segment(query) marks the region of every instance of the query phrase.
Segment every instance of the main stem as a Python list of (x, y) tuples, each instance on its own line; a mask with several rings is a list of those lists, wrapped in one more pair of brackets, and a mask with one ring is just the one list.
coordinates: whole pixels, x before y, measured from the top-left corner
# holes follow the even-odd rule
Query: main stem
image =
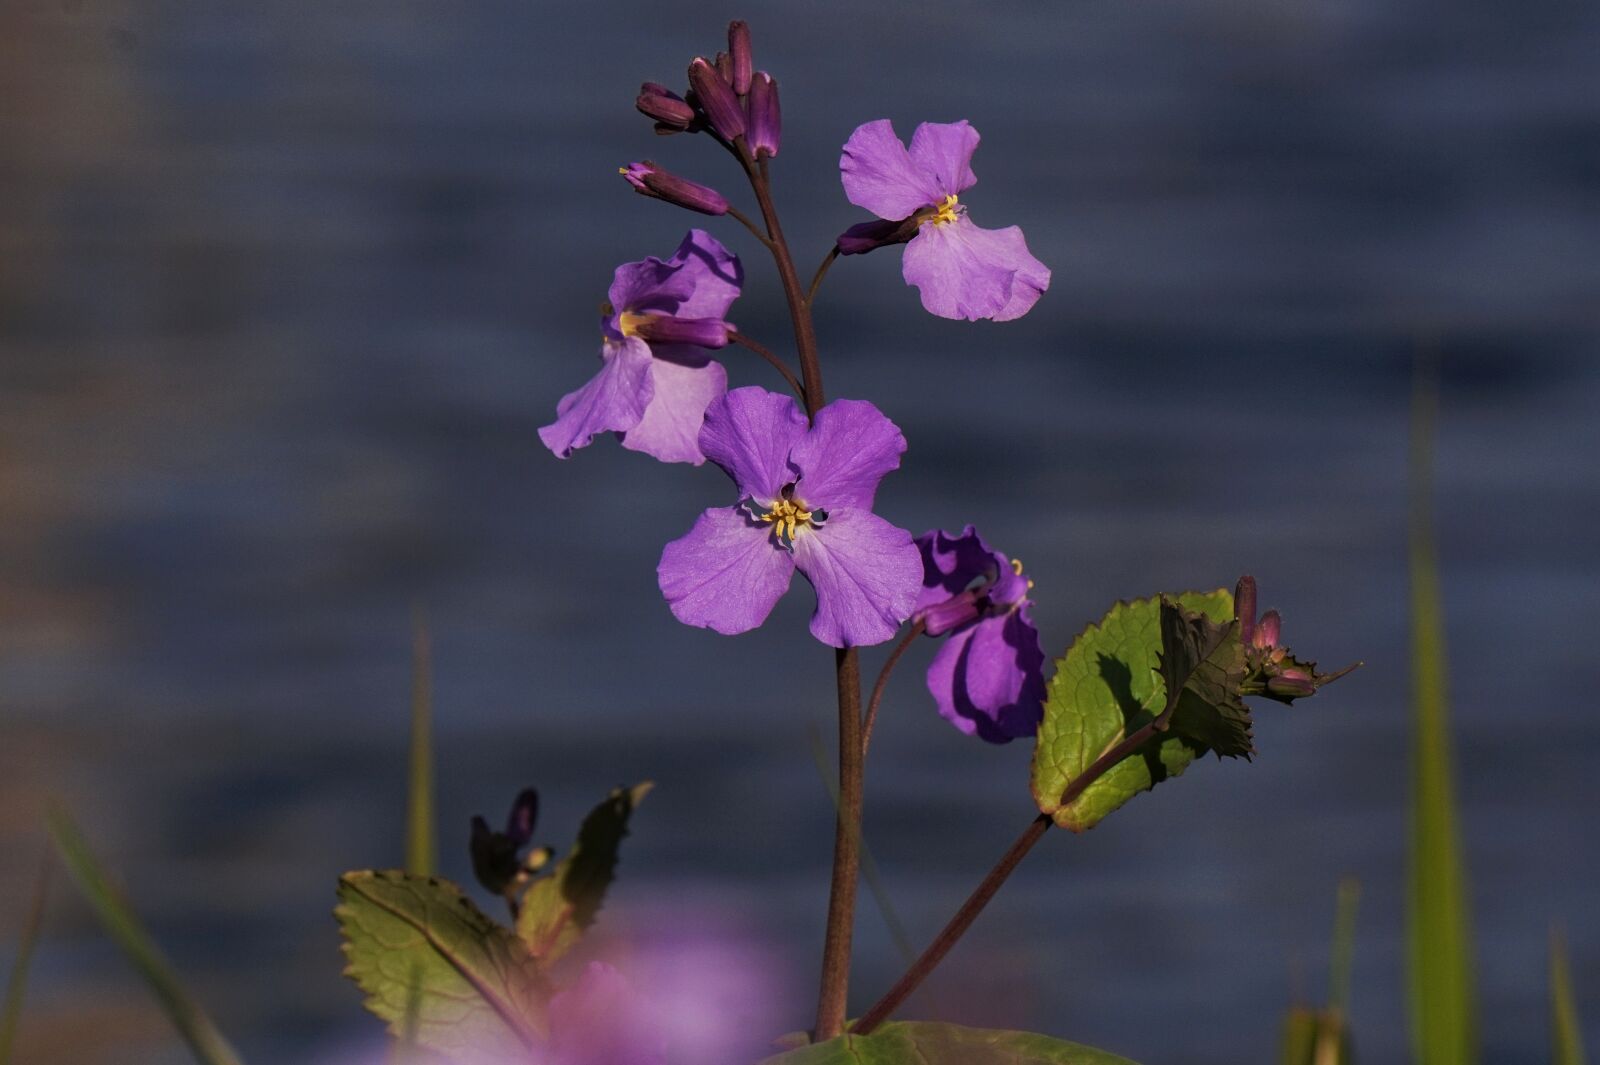
[[(843, 648), (835, 654), (839, 717), (839, 796), (829, 905), (824, 943), (817, 1014), (814, 1035), (819, 1043), (842, 1034), (845, 1025), (856, 895), (859, 877), (864, 762), (862, 735), (859, 662), (856, 648)], [(826, 404), (807, 290), (803, 288), (772, 201), (768, 168), (754, 161), (741, 137), (730, 146), (746, 173), (756, 197), (792, 319), (809, 419)]]

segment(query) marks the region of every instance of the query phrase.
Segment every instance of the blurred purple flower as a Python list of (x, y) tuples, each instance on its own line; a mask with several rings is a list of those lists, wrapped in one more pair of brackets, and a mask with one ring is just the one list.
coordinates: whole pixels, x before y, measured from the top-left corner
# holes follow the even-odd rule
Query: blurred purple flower
[(912, 611), (923, 575), (919, 554), (908, 533), (871, 513), (878, 481), (897, 466), (907, 444), (897, 427), (868, 401), (837, 400), (820, 410), (811, 426), (792, 398), (752, 387), (732, 390), (708, 406), (699, 440), (701, 451), (734, 479), (741, 498), (735, 506), (706, 509), (688, 534), (666, 546), (658, 570), (660, 586), (678, 620), (725, 634), (743, 633), (759, 626), (788, 587), (796, 568), (812, 583), (818, 599), (809, 629), (818, 640), (836, 647), (870, 645), (888, 640)]
[(912, 617), (922, 621), (929, 636), (949, 635), (928, 669), (926, 682), (942, 716), (962, 732), (998, 744), (1036, 733), (1046, 693), (1043, 674), (1044, 657), (1026, 596), (1032, 586), (1018, 562), (991, 548), (970, 524), (957, 537), (937, 529), (917, 538), (924, 565), (923, 587)]
[(550, 1065), (666, 1065), (665, 1037), (623, 975), (607, 963), (591, 962), (575, 984), (553, 997), (549, 1007), (550, 1035)]
[(842, 254), (857, 254), (890, 244), (908, 241), (902, 268), (905, 281), (919, 289), (925, 309), (946, 318), (1010, 320), (1026, 314), (1050, 282), (1050, 270), (1030, 254), (1019, 226), (992, 231), (974, 225), (957, 195), (977, 183), (969, 164), (980, 136), (965, 120), (954, 123), (922, 123), (916, 128), (908, 151), (886, 118), (859, 125), (845, 144), (840, 164), (843, 185), (849, 202), (873, 212), (887, 223), (866, 223), (852, 227), (838, 241)]
[(617, 267), (602, 318), (602, 368), (586, 385), (560, 399), (557, 420), (539, 430), (541, 441), (563, 459), (604, 431), (616, 431), (624, 447), (649, 454), (662, 461), (700, 464), (705, 460), (697, 442), (705, 407), (726, 391), (726, 371), (702, 349), (724, 347), (731, 326), (722, 319), (741, 290), (743, 274), (738, 258), (704, 230), (692, 229), (669, 261), (651, 257)]

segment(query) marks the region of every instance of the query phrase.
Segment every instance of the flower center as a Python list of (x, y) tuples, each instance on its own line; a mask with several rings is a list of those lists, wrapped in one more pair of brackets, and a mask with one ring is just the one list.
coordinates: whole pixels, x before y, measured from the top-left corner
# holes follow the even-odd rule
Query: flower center
[(784, 487), (779, 498), (773, 501), (767, 512), (759, 515), (759, 520), (772, 525), (774, 534), (782, 541), (788, 544), (793, 543), (798, 531), (819, 526), (827, 517), (826, 511), (808, 509), (804, 501), (795, 498), (793, 483)]
[(947, 196), (935, 206), (935, 213), (924, 220), (936, 225), (942, 225), (955, 222), (958, 216), (957, 211), (958, 200), (957, 196), (952, 194)]
[(640, 327), (649, 322), (652, 316), (625, 311), (618, 315), (618, 330), (626, 337), (631, 337), (639, 335)]

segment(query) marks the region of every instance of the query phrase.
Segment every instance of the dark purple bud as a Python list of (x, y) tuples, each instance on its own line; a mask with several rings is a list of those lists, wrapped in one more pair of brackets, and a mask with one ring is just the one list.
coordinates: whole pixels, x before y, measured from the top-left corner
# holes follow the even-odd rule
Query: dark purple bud
[(539, 800), (536, 789), (526, 788), (517, 797), (509, 811), (505, 835), (519, 847), (526, 844), (531, 840), (537, 819)]
[(781, 127), (781, 116), (776, 82), (765, 72), (760, 72), (754, 76), (746, 103), (749, 118), (747, 138), (751, 153), (758, 158), (778, 155)]
[(1271, 610), (1262, 615), (1259, 621), (1258, 627), (1253, 635), (1252, 646), (1258, 649), (1271, 649), (1279, 646), (1281, 623), (1281, 615), (1275, 610)]
[(1244, 645), (1249, 646), (1254, 635), (1256, 627), (1257, 590), (1254, 578), (1248, 574), (1239, 579), (1235, 593), (1235, 617), (1239, 624), (1239, 637)]
[(707, 348), (720, 348), (727, 345), (730, 324), (719, 318), (679, 318), (666, 315), (646, 315), (634, 325), (634, 334), (649, 342), (665, 344), (689, 344)]
[(1267, 694), (1283, 698), (1293, 698), (1309, 696), (1315, 693), (1316, 685), (1312, 678), (1303, 671), (1296, 669), (1287, 669), (1282, 674), (1269, 677), (1266, 683)]
[(728, 29), (729, 51), (731, 66), (731, 84), (736, 93), (742, 96), (751, 91), (753, 63), (750, 32), (747, 24), (741, 20), (731, 21)]
[(669, 127), (674, 132), (688, 129), (696, 119), (694, 109), (679, 96), (659, 84), (646, 82), (642, 85), (636, 104), (637, 109), (648, 117), (655, 119), (659, 126)]
[(837, 238), (836, 242), (841, 254), (848, 255), (863, 254), (879, 248), (907, 242), (917, 235), (919, 220), (914, 216), (901, 221), (876, 220), (853, 225)]
[(495, 895), (502, 895), (515, 879), (518, 871), (517, 846), (506, 835), (490, 830), (482, 816), (472, 818), (469, 849), (475, 877), (484, 888)]
[(733, 70), (731, 57), (725, 52), (719, 51), (716, 56), (714, 66), (721, 80), (731, 88), (733, 84)]
[(731, 141), (745, 133), (744, 111), (731, 87), (703, 57), (698, 57), (689, 65), (688, 76), (690, 85), (713, 130), (725, 139)]
[(685, 208), (709, 215), (725, 215), (730, 207), (726, 199), (714, 189), (676, 176), (660, 169), (648, 160), (631, 164), (618, 170), (632, 186), (641, 194), (666, 201)]

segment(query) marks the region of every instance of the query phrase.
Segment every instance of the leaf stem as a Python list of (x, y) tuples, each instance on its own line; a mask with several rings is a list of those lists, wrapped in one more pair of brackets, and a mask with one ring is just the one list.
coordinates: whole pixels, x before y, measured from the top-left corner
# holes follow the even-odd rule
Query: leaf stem
[[(892, 988), (860, 1018), (852, 1028), (854, 1034), (867, 1035), (886, 1020), (924, 981), (971, 925), (1022, 860), (1053, 823), (1051, 815), (1041, 813), (1008, 849), (932, 942)], [(1101, 776), (1156, 735), (1167, 730), (1170, 708), (1105, 752), (1067, 786), (1059, 801), (1061, 806), (1068, 805)]]
[(866, 709), (861, 738), (862, 756), (866, 756), (880, 703), (885, 692), (888, 680), (899, 660), (912, 644), (926, 629), (926, 623), (918, 619), (900, 642), (895, 647), (884, 664), (876, 681)]
[(737, 331), (729, 330), (729, 340), (755, 352), (776, 369), (790, 386), (803, 405), (806, 401), (806, 394), (804, 386), (780, 357), (763, 345), (746, 335)]

